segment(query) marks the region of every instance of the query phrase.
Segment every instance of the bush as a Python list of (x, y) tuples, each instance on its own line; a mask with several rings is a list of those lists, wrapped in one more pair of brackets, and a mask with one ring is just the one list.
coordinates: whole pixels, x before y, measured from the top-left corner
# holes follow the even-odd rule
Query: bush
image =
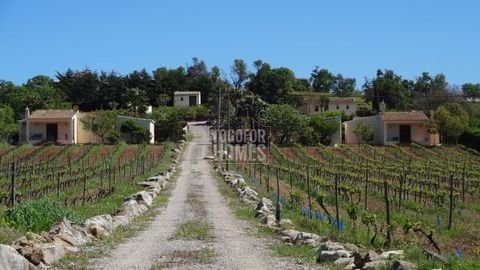
[(8, 220), (15, 228), (27, 231), (37, 232), (49, 230), (51, 226), (58, 222), (65, 217), (75, 223), (80, 223), (79, 218), (75, 216), (73, 212), (56, 201), (48, 198), (43, 198), (38, 200), (21, 203), (8, 213)]
[(150, 141), (151, 136), (150, 131), (149, 131), (145, 129), (139, 124), (133, 120), (127, 120), (121, 124), (120, 130), (121, 132), (129, 135), (131, 140), (135, 140), (136, 143), (144, 143)]

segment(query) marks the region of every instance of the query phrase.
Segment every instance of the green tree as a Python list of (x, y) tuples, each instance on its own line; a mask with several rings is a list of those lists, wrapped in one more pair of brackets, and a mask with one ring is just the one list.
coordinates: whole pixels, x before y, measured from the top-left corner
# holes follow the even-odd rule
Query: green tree
[(386, 70), (384, 71), (378, 70), (375, 78), (371, 80), (367, 79), (363, 86), (363, 90), (365, 94), (365, 98), (367, 102), (372, 102), (372, 109), (378, 112), (380, 109), (379, 103), (383, 100), (388, 107), (397, 110), (406, 110), (411, 102), (411, 89), (408, 87), (411, 85), (408, 81), (403, 79), (392, 70)]
[(9, 141), (18, 131), (18, 127), (15, 121), (15, 114), (12, 108), (4, 105), (0, 106), (0, 142), (4, 143)]
[(326, 69), (321, 69), (320, 70), (318, 66), (312, 71), (310, 79), (314, 91), (319, 92), (325, 92), (327, 93), (331, 91), (335, 83), (335, 77), (331, 72)]
[(322, 116), (312, 116), (309, 120), (308, 125), (313, 131), (312, 137), (315, 144), (320, 143), (325, 145), (329, 145), (331, 141), (331, 135), (338, 131), (340, 127), (339, 125), (339, 121), (327, 119)]
[(249, 73), (247, 68), (247, 64), (241, 59), (235, 59), (231, 68), (231, 77), (233, 85), (236, 90), (238, 90), (242, 88), (249, 77)]
[(137, 114), (145, 112), (146, 106), (148, 101), (148, 97), (146, 92), (138, 88), (128, 88), (125, 94), (125, 97), (128, 103), (127, 104), (135, 115), (139, 115)]
[(345, 78), (340, 74), (338, 74), (335, 78), (335, 82), (332, 87), (332, 91), (333, 95), (341, 97), (348, 97), (353, 95), (355, 91), (356, 78)]
[(435, 111), (433, 115), (433, 119), (439, 129), (441, 138), (443, 142), (450, 143), (458, 143), (458, 137), (467, 129), (469, 120), (468, 115), (461, 105), (457, 103), (448, 103), (438, 107)]
[(257, 67), (257, 72), (250, 75), (250, 80), (245, 86), (253, 93), (259, 96), (268, 103), (283, 103), (289, 100), (289, 93), (295, 90), (295, 86), (298, 84), (294, 74), (290, 69), (283, 67), (272, 69), (269, 64), (261, 62), (256, 63), (261, 65)]
[(276, 141), (281, 144), (288, 144), (299, 135), (303, 133), (305, 129), (306, 125), (306, 118), (296, 110), (290, 106), (286, 104), (274, 104), (267, 106), (265, 113), (265, 124), (271, 128), (273, 135), (275, 133)]
[(105, 143), (107, 137), (116, 132), (116, 125), (117, 115), (116, 111), (95, 111), (94, 113), (86, 115), (79, 120), (84, 126), (85, 129), (91, 132), (101, 138), (102, 143)]
[(454, 97), (453, 90), (449, 86), (445, 76), (442, 74), (438, 74), (432, 77), (428, 72), (424, 72), (420, 77), (418, 77), (413, 85), (412, 93), (413, 99), (413, 108), (419, 110), (428, 112), (435, 109), (439, 106), (446, 103), (454, 101)]
[(150, 131), (146, 129), (141, 126), (136, 122), (133, 120), (127, 120), (121, 124), (120, 129), (121, 132), (129, 135), (131, 137), (130, 138), (134, 139), (137, 144), (142, 143), (144, 143), (150, 141), (151, 135)]
[[(138, 71), (134, 71), (127, 75), (125, 79), (127, 88), (128, 88), (127, 93), (131, 89), (136, 89), (137, 94), (140, 90), (141, 91), (146, 100), (145, 103), (151, 104), (155, 104), (158, 94), (155, 90), (155, 85), (152, 76), (144, 69)], [(129, 101), (133, 103), (130, 99)], [(141, 104), (144, 105), (146, 104)]]
[(118, 109), (122, 108), (123, 110), (127, 108), (127, 101), (125, 97), (127, 90), (127, 85), (125, 77), (121, 76), (113, 71), (109, 73), (103, 72), (100, 73), (99, 80), (100, 84), (99, 89), (102, 95), (101, 105), (98, 109), (103, 108)]
[(100, 91), (100, 81), (97, 72), (87, 69), (80, 71), (74, 71), (69, 69), (64, 73), (57, 73), (58, 82), (56, 83), (56, 87), (63, 92), (68, 102), (79, 105), (81, 109), (87, 110), (101, 108), (102, 102), (104, 100), (103, 95)]
[(155, 141), (163, 141), (170, 140), (175, 141), (183, 138), (184, 133), (183, 129), (187, 123), (180, 112), (181, 108), (171, 107), (158, 107), (152, 113), (151, 117), (155, 122)]
[(465, 97), (472, 99), (480, 98), (480, 83), (476, 84), (471, 83), (467, 83), (462, 85), (462, 92)]
[(373, 127), (369, 125), (364, 125), (359, 123), (356, 127), (354, 131), (353, 131), (359, 140), (359, 143), (363, 141), (365, 143), (367, 143), (373, 140), (374, 136), (374, 134)]

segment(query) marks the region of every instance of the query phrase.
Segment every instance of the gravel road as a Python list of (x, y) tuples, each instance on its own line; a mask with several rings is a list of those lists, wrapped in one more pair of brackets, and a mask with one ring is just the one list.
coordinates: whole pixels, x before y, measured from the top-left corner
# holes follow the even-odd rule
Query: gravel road
[[(248, 232), (252, 230), (252, 225), (247, 222), (236, 219), (229, 208), (226, 200), (221, 194), (218, 189), (216, 180), (212, 176), (211, 167), (204, 156), (209, 155), (209, 127), (197, 125), (190, 125), (190, 130), (194, 135), (194, 139), (187, 143), (180, 166), (181, 172), (166, 208), (162, 209), (148, 227), (137, 236), (129, 239), (112, 250), (110, 256), (93, 262), (92, 269), (306, 269), (306, 265), (298, 265), (291, 260), (274, 257), (268, 248), (265, 239), (260, 239)], [(179, 229), (186, 224), (192, 224), (209, 228), (207, 235), (202, 239), (193, 239), (178, 237)]]

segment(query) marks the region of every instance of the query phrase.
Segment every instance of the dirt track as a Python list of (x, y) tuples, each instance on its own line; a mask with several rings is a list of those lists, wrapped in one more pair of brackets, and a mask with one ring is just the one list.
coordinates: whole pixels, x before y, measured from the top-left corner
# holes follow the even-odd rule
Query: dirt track
[[(216, 181), (213, 177), (208, 161), (203, 159), (208, 154), (209, 144), (208, 127), (191, 125), (190, 129), (194, 135), (193, 141), (187, 143), (180, 166), (181, 172), (166, 208), (161, 210), (147, 229), (137, 236), (118, 246), (111, 252), (111, 256), (94, 262), (93, 269), (258, 269), (303, 269), (304, 266), (294, 264), (289, 260), (280, 259), (273, 256), (266, 246), (265, 242), (247, 233), (248, 227), (252, 225), (236, 219), (228, 208), (226, 200), (219, 192)], [(210, 228), (204, 239), (182, 239), (178, 237), (179, 229), (186, 224), (193, 224), (197, 227), (202, 227)]]

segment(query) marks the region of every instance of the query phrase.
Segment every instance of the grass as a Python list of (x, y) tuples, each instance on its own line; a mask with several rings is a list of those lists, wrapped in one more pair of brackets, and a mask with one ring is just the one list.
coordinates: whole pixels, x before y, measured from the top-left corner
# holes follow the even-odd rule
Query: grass
[(165, 255), (167, 261), (154, 264), (149, 270), (157, 270), (170, 268), (176, 265), (198, 264), (203, 265), (207, 265), (213, 263), (216, 255), (214, 249), (207, 247), (205, 247), (198, 250), (176, 250), (170, 253)]
[(212, 226), (204, 222), (196, 220), (191, 220), (193, 221), (188, 221), (180, 225), (180, 226), (175, 233), (173, 239), (178, 240), (205, 240), (211, 238)]
[[(205, 218), (207, 213), (206, 211), (205, 202), (201, 199), (199, 194), (195, 192), (191, 192), (187, 195), (186, 202), (192, 209), (193, 215), (193, 219), (185, 222), (181, 224), (175, 233), (172, 239), (177, 240), (205, 240), (213, 238), (212, 233), (213, 227), (207, 223)], [(202, 186), (195, 187), (198, 189), (202, 188)]]
[[(143, 230), (145, 229), (158, 213), (160, 207), (164, 206), (167, 204), (174, 186), (175, 180), (181, 170), (178, 170), (171, 179), (170, 182), (153, 201), (153, 204), (145, 214), (134, 219), (129, 225), (124, 227), (122, 226), (118, 227), (111, 235), (98, 240), (82, 247), (81, 252), (75, 255), (68, 255), (58, 262), (51, 266), (53, 269), (78, 270), (84, 270), (89, 269), (91, 259), (107, 256), (110, 250), (115, 246), (126, 241), (127, 239), (135, 236)], [(139, 189), (137, 186), (137, 192)]]
[(314, 263), (315, 261), (316, 253), (315, 249), (311, 248), (310, 246), (304, 245), (290, 245), (281, 244), (277, 245), (273, 245), (271, 248), (273, 251), (275, 256), (282, 257), (290, 257), (296, 259), (298, 264), (309, 263)]

